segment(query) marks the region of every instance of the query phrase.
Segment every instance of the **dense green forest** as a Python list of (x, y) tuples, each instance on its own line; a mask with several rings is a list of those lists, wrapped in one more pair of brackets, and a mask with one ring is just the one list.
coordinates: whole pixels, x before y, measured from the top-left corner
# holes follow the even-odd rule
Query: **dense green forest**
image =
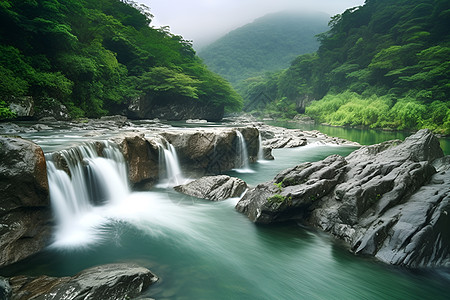
[(363, 6), (350, 9), (332, 18), (329, 24), (330, 30), (319, 35), (320, 47), (316, 53), (302, 55), (296, 58), (288, 69), (260, 77), (247, 79), (242, 90), (246, 102), (252, 101), (262, 94), (275, 101), (268, 106), (268, 111), (282, 111), (287, 118), (295, 114), (295, 106), (305, 102), (310, 103), (306, 108), (306, 113), (318, 121), (335, 125), (372, 127), (398, 129), (410, 129), (429, 128), (439, 133), (450, 134), (450, 104), (449, 100), (450, 84), (450, 0), (367, 0)]
[(295, 57), (301, 54), (315, 52), (320, 45), (314, 35), (324, 32), (328, 29), (327, 24), (330, 17), (324, 13), (308, 13), (297, 11), (285, 11), (264, 16), (251, 23), (234, 30), (205, 48), (199, 51), (199, 55), (211, 69), (224, 77), (236, 87), (241, 80), (260, 75), (268, 71), (274, 71), (286, 68)]
[(8, 108), (8, 103), (15, 97), (32, 96), (38, 109), (53, 105), (55, 101), (63, 103), (69, 110), (72, 117), (96, 117), (121, 111), (129, 99), (149, 95), (162, 101), (167, 98), (182, 100), (191, 99), (202, 102), (206, 105), (221, 106), (229, 110), (240, 110), (242, 99), (223, 78), (208, 70), (195, 53), (190, 42), (170, 33), (168, 28), (153, 29), (149, 26), (153, 17), (147, 7), (128, 0), (1, 0), (0, 5), (0, 120), (13, 116)]

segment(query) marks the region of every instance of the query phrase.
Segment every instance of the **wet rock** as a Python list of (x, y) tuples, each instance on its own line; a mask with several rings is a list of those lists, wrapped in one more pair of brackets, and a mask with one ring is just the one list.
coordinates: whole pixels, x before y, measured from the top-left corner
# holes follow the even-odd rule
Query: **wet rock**
[(201, 129), (179, 130), (170, 130), (159, 133), (176, 148), (178, 156), (182, 165), (187, 169), (201, 175), (208, 174), (217, 174), (237, 167), (238, 159), (241, 154), (239, 148), (239, 141), (236, 131), (239, 130), (242, 134), (246, 143), (249, 162), (256, 162), (258, 154), (259, 144), (258, 137), (260, 132), (254, 127), (244, 127), (242, 128), (223, 128)]
[(152, 139), (148, 139), (142, 134), (127, 134), (113, 140), (118, 144), (128, 166), (128, 178), (134, 189), (147, 189), (153, 186), (157, 181), (159, 177), (159, 151), (158, 146)]
[(0, 299), (5, 300), (11, 300), (12, 290), (8, 279), (0, 276)]
[(427, 130), (422, 130), (403, 141), (391, 141), (376, 145), (363, 147), (344, 158), (335, 155), (319, 162), (302, 164), (282, 172), (272, 181), (258, 186), (254, 189), (249, 191), (237, 205), (236, 209), (248, 215), (251, 220), (258, 223), (269, 223), (293, 219), (321, 229), (346, 242), (354, 253), (373, 256), (386, 263), (414, 267), (450, 265), (449, 202), (450, 192), (449, 157), (443, 158), (438, 139)]
[(45, 158), (42, 149), (34, 143), (20, 138), (0, 137), (0, 193), (1, 197), (0, 206), (0, 266), (4, 266), (25, 258), (40, 251), (47, 244), (50, 234), (50, 224), (51, 216)]
[(186, 184), (174, 187), (175, 190), (182, 193), (199, 198), (206, 199), (214, 201), (219, 201), (224, 200), (230, 198), (237, 197), (241, 196), (243, 192), (247, 189), (247, 184), (243, 180), (224, 175), (220, 175), (216, 176), (206, 176), (199, 179)]
[(105, 300), (128, 299), (132, 299), (138, 296), (158, 279), (150, 270), (133, 264), (124, 264), (109, 264), (91, 268), (83, 271), (72, 277), (55, 278), (46, 276), (34, 277), (18, 276), (10, 278), (13, 295), (12, 299), (19, 300), (31, 299), (38, 300), (79, 300), (100, 299)]

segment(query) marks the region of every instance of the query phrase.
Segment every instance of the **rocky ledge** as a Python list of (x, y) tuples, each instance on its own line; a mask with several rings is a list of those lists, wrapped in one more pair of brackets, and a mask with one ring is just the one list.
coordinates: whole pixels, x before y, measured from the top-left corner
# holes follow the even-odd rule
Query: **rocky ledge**
[(82, 300), (91, 300), (101, 299), (105, 300), (126, 299), (133, 299), (159, 279), (149, 270), (134, 264), (123, 264), (111, 264), (99, 266), (87, 269), (72, 277), (63, 277), (59, 278), (44, 276), (34, 277), (18, 276), (2, 280), (3, 284), (3, 295), (6, 300), (26, 300), (30, 299), (39, 300)]
[(403, 141), (391, 141), (376, 145), (363, 147), (355, 151), (345, 158), (337, 155), (331, 156), (322, 161), (311, 163), (305, 163), (281, 172), (272, 181), (259, 185), (246, 193), (236, 206), (237, 210), (246, 214), (254, 222), (264, 224), (289, 220), (297, 220), (303, 224), (321, 229), (346, 242), (354, 253), (372, 256), (386, 263), (411, 267), (450, 266), (450, 156), (444, 157), (437, 138), (429, 130), (422, 130)]
[(240, 197), (247, 188), (247, 184), (242, 180), (238, 178), (234, 178), (226, 175), (219, 175), (217, 176), (206, 176), (199, 179), (183, 185), (175, 186), (174, 189), (179, 192), (192, 196), (203, 199), (207, 199), (213, 201), (219, 201), (224, 200), (229, 198)]

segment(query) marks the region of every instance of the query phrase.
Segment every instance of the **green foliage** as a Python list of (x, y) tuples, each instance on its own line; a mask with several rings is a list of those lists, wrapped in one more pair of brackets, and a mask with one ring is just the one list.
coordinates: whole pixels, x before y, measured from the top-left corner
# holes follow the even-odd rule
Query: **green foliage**
[(15, 113), (10, 110), (9, 107), (5, 101), (0, 101), (0, 120), (5, 120), (12, 119), (16, 117)]
[(181, 101), (186, 97), (198, 99), (206, 104), (237, 109), (241, 107), (242, 100), (227, 82), (208, 70), (195, 54), (190, 42), (170, 33), (167, 28), (157, 29), (149, 27), (152, 16), (147, 6), (131, 0), (58, 0), (38, 0), (34, 1), (2, 1), (0, 5), (0, 96), (4, 99), (13, 96), (32, 95), (39, 107), (41, 99), (53, 98), (57, 99), (67, 106), (73, 117), (97, 117), (105, 114), (123, 111), (126, 107), (127, 100), (148, 93), (154, 98), (172, 97)]
[(254, 21), (229, 33), (205, 48), (200, 50), (199, 55), (212, 70), (222, 75), (234, 85), (238, 86), (239, 82), (247, 78), (255, 77), (269, 71), (274, 71), (288, 67), (290, 63), (298, 54), (315, 52), (318, 47), (318, 43), (314, 35), (327, 30), (327, 15), (319, 13), (311, 15), (297, 12), (283, 12), (265, 16)]
[(353, 92), (347, 91), (343, 93), (334, 95), (329, 94), (319, 101), (314, 101), (306, 108), (306, 113), (320, 122), (341, 126), (357, 126), (375, 128), (387, 128), (400, 130), (407, 129), (416, 129), (428, 128), (440, 134), (450, 134), (449, 118), (450, 114), (450, 102), (435, 101), (428, 105), (421, 103), (411, 96), (407, 96), (396, 100), (391, 96), (386, 96), (378, 97), (374, 95), (367, 98)]
[[(274, 101), (285, 97), (292, 103), (315, 100), (306, 110), (307, 114), (321, 122), (343, 126), (358, 126), (400, 129), (411, 129), (428, 128), (440, 133), (449, 134), (448, 103), (450, 91), (450, 2), (439, 0), (372, 0), (366, 2), (363, 6), (350, 9), (330, 19), (330, 31), (319, 35), (320, 47), (315, 55), (300, 55), (287, 70), (282, 71), (278, 78), (258, 85), (258, 90), (264, 90), (276, 86)], [(244, 99), (252, 98), (251, 89), (246, 89), (244, 93)]]
[(276, 194), (272, 196), (267, 199), (268, 202), (271, 203), (283, 203), (286, 199), (287, 198), (279, 194)]

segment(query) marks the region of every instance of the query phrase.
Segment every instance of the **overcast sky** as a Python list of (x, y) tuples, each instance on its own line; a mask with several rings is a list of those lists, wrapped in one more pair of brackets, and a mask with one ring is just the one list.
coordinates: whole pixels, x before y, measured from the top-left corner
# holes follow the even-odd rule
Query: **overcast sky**
[(319, 11), (327, 13), (332, 16), (343, 12), (348, 8), (363, 5), (364, 0), (136, 0), (139, 2), (148, 5), (154, 17), (152, 24), (154, 26), (162, 26), (166, 25), (170, 26), (172, 33), (183, 36), (185, 39), (194, 41), (194, 45), (197, 49), (211, 42), (229, 31), (251, 22), (255, 19), (269, 13), (286, 10), (298, 10)]

